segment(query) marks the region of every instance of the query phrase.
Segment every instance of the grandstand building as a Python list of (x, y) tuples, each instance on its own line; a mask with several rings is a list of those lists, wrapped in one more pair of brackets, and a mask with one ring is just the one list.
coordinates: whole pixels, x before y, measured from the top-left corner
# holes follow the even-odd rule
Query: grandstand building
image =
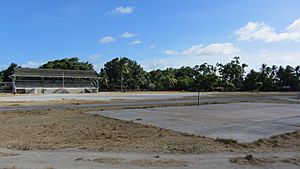
[(94, 93), (98, 92), (98, 78), (96, 72), (92, 71), (74, 70), (50, 69), (44, 69), (22, 68), (15, 68), (13, 75), (11, 75), (13, 89), (13, 93), (36, 94), (41, 94), (64, 93)]

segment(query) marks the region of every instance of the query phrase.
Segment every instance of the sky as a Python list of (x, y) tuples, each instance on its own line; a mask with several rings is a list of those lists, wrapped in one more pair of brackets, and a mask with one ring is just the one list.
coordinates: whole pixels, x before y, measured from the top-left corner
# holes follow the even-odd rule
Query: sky
[(0, 69), (5, 69), (12, 61), (23, 67), (37, 67), (51, 60), (69, 57), (78, 57), (82, 61), (92, 62), (97, 72), (101, 69), (104, 63), (116, 57), (128, 57), (140, 63), (146, 70), (159, 69), (170, 67), (192, 66), (204, 63), (212, 64), (229, 62), (234, 56), (240, 56), (241, 60), (249, 65), (249, 69), (259, 69), (262, 63), (270, 65), (300, 65), (300, 0), (294, 0), (185, 0), (91, 0), (87, 1), (79, 0), (0, 0)]

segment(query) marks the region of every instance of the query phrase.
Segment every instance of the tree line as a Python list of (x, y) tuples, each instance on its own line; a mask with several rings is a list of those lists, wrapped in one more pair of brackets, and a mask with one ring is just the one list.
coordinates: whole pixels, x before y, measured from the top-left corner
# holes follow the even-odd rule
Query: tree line
[[(142, 66), (135, 61), (125, 57), (121, 57), (119, 58), (115, 58), (105, 64), (98, 74), (99, 78), (100, 91), (119, 91), (140, 90), (163, 91), (195, 91), (199, 90), (204, 91), (299, 91), (300, 87), (300, 66), (293, 67), (288, 65), (284, 67), (275, 65), (269, 66), (264, 63), (258, 71), (252, 69), (248, 74), (245, 70), (248, 64), (241, 63), (239, 57), (234, 57), (229, 63), (212, 65), (205, 63), (197, 65), (193, 67), (188, 66), (184, 66), (180, 68), (174, 68), (158, 69), (146, 72)], [(65, 59), (50, 61), (39, 67), (43, 69), (60, 69), (83, 70), (88, 70), (95, 71), (93, 65), (88, 62), (83, 62), (79, 61), (79, 58), (63, 58)], [(12, 74), (15, 67), (20, 67), (13, 62), (8, 68), (0, 72), (0, 81), (12, 81), (9, 77)]]

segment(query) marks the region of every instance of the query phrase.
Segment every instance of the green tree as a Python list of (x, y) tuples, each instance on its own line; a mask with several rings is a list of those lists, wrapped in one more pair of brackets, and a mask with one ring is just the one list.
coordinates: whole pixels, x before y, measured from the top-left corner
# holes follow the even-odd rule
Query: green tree
[(219, 78), (216, 74), (217, 68), (212, 65), (210, 65), (206, 63), (200, 65), (196, 65), (194, 68), (195, 72), (195, 79), (194, 83), (196, 88), (199, 89), (199, 88), (206, 91), (212, 91), (217, 84), (218, 84)]
[(177, 80), (176, 89), (180, 91), (187, 91), (192, 90), (194, 82), (194, 79), (190, 77), (186, 76), (181, 76), (177, 78)]
[(178, 80), (177, 80), (175, 75), (176, 69), (172, 68), (168, 68), (163, 72), (163, 76), (159, 79), (162, 81), (162, 85), (163, 85), (165, 90), (174, 90), (175, 86), (176, 87)]
[(296, 66), (295, 69), (295, 74), (298, 79), (300, 79), (300, 66)]
[(91, 63), (87, 62), (81, 62), (80, 63), (79, 58), (75, 57), (73, 58), (68, 58), (60, 59), (52, 61), (49, 61), (45, 64), (41, 66), (40, 67), (40, 68), (45, 69), (61, 69), (78, 70), (84, 70), (93, 71), (93, 65)]
[(261, 82), (255, 82), (255, 84), (254, 82), (255, 88), (258, 92), (260, 89), (263, 85), (263, 83)]
[(150, 82), (149, 87), (153, 90), (163, 90), (165, 89), (163, 85), (161, 80), (163, 76), (163, 71), (159, 69), (155, 70), (153, 70), (149, 72), (149, 78)]
[(235, 89), (239, 89), (242, 88), (244, 77), (245, 69), (247, 66), (245, 63), (241, 64), (239, 60), (241, 58), (235, 56), (231, 62), (224, 65), (222, 64), (217, 64), (219, 68), (219, 72), (221, 76), (223, 83), (224, 84), (228, 84), (232, 83), (235, 87)]
[(218, 76), (215, 74), (201, 74), (196, 77), (196, 82), (200, 88), (201, 89), (205, 90), (206, 91), (212, 91), (214, 88), (218, 83)]
[(9, 77), (14, 73), (14, 69), (20, 66), (16, 65), (18, 64), (12, 63), (11, 63), (9, 67), (6, 69), (2, 71), (1, 75), (3, 79), (1, 79), (5, 82), (10, 82), (13, 80)]
[(110, 84), (109, 80), (110, 80), (108, 76), (106, 71), (103, 70), (103, 67), (100, 71), (99, 78), (99, 85), (101, 90), (108, 90), (109, 88), (109, 84)]
[(297, 78), (297, 73), (294, 68), (288, 65), (287, 64), (286, 68), (285, 68), (281, 66), (279, 68), (276, 75), (277, 80), (277, 84), (280, 89), (283, 90), (291, 90), (296, 91), (294, 90), (299, 90), (299, 78)]
[[(176, 73), (178, 69), (172, 68), (168, 68), (164, 70), (154, 70), (149, 73), (149, 78), (151, 85), (151, 87), (155, 87), (155, 90), (179, 90), (177, 84), (178, 84), (178, 80), (176, 77)], [(183, 77), (184, 75), (180, 76)], [(183, 80), (182, 83), (184, 83)]]
[(105, 64), (103, 68), (100, 71), (100, 80), (101, 84), (105, 84), (105, 86), (100, 86), (101, 89), (114, 90), (119, 90), (123, 91), (123, 89), (135, 90), (144, 89), (148, 87), (148, 83), (147, 74), (139, 64), (135, 61), (129, 59), (125, 57), (120, 57), (122, 58), (115, 58)]
[(188, 66), (186, 67), (182, 67), (178, 69), (175, 70), (175, 78), (177, 79), (177, 83), (175, 87), (175, 89), (181, 91), (185, 91), (192, 90), (194, 87), (195, 75), (196, 71), (192, 68)]
[(1, 71), (0, 74), (0, 82), (3, 82), (4, 76), (3, 75), (3, 71)]
[(246, 75), (243, 85), (243, 89), (248, 91), (252, 91), (257, 89), (256, 83), (261, 83), (260, 78), (260, 73), (253, 70), (253, 69)]
[(263, 83), (262, 84), (262, 86), (260, 88), (261, 90), (266, 91), (271, 91), (275, 90), (274, 77), (273, 72), (275, 68), (276, 71), (275, 67), (271, 67), (273, 68), (267, 66), (266, 64), (262, 64), (262, 67), (260, 69), (260, 73), (259, 82)]

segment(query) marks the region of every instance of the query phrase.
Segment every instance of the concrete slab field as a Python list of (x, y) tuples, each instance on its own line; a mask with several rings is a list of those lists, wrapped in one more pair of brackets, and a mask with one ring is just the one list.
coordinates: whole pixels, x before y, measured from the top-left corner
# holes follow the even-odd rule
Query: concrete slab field
[(216, 104), (196, 106), (170, 107), (145, 109), (139, 109), (117, 110), (91, 112), (89, 113), (97, 114), (113, 118), (137, 122), (147, 124), (151, 124), (156, 126), (173, 130), (183, 132), (206, 136), (214, 138), (219, 138), (234, 139), (240, 142), (251, 142), (263, 138), (268, 138), (271, 136), (288, 132), (300, 129), (300, 105), (298, 104), (249, 103), (233, 103), (231, 104)]

